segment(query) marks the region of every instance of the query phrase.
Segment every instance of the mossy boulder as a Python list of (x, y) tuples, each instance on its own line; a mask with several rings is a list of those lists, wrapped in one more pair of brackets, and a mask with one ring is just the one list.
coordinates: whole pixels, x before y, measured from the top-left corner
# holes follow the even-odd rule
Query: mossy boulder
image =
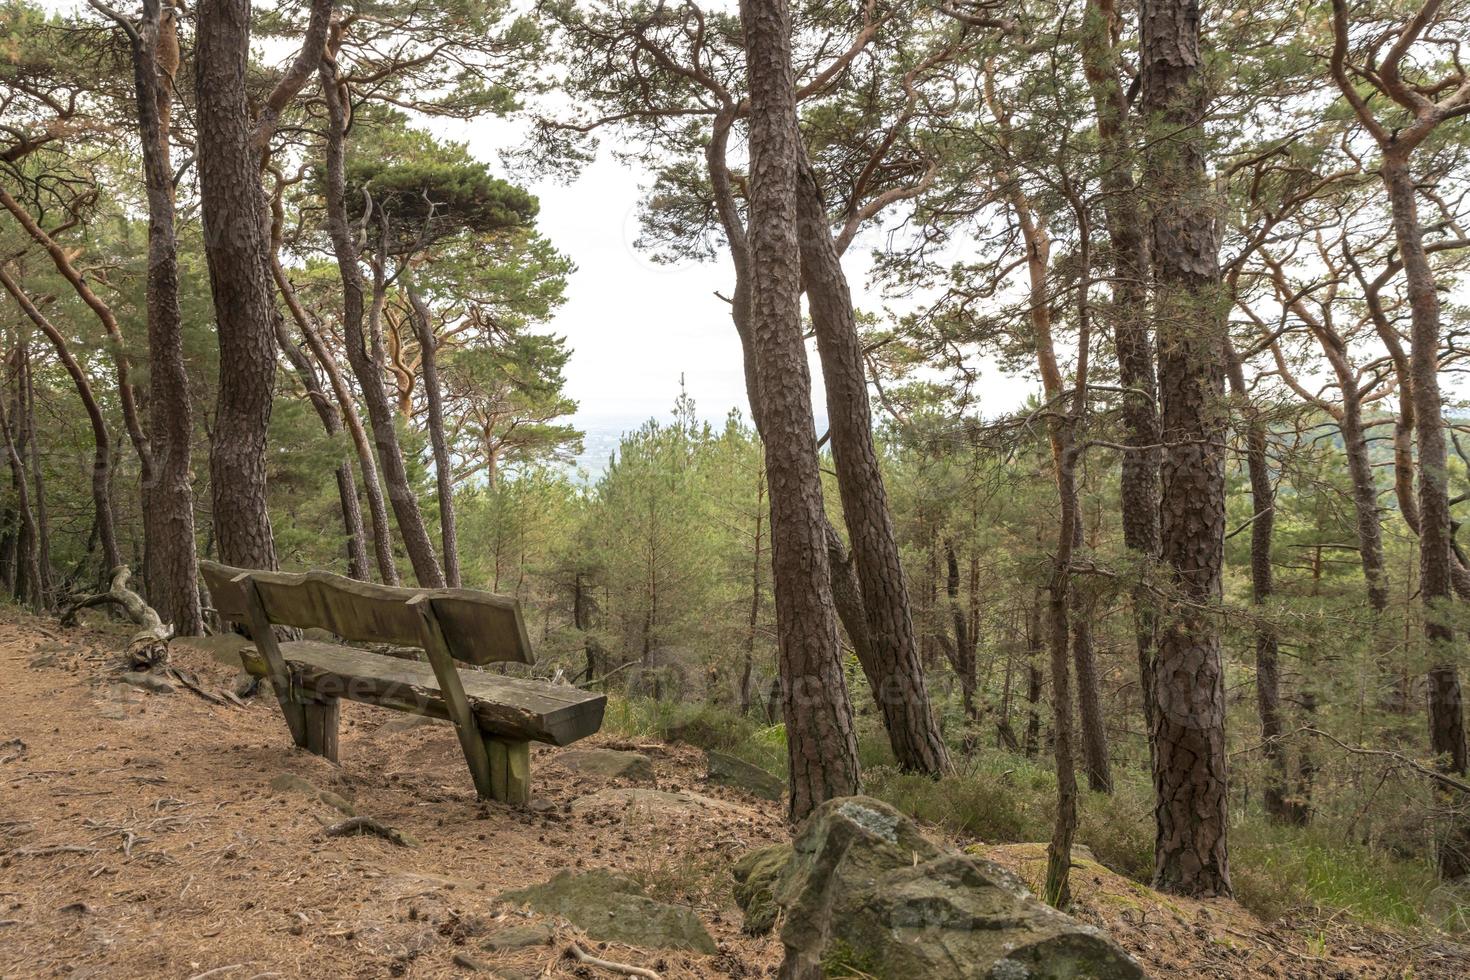
[(601, 869), (580, 873), (565, 870), (543, 884), (501, 894), (499, 900), (528, 907), (541, 914), (562, 916), (595, 939), (645, 948), (681, 949), (706, 954), (715, 954), (716, 945), (700, 920), (689, 908), (662, 903), (647, 897), (637, 883), (627, 877)]
[(786, 788), (783, 781), (760, 767), (731, 756), (712, 751), (707, 753), (707, 778), (709, 782), (748, 793), (762, 799), (778, 801), (784, 798)]
[(775, 887), (791, 858), (791, 846), (783, 844), (776, 844), (748, 852), (731, 869), (736, 882), (733, 890), (736, 901), (744, 913), (744, 931), (752, 935), (763, 935), (772, 929), (780, 910), (775, 898)]
[(793, 843), (752, 852), (736, 865), (737, 899), (747, 914), (747, 930), (773, 920), (777, 909), (786, 914), (780, 935), (788, 958), (782, 975), (799, 980), (844, 976), (953, 978), (963, 980), (1138, 980), (1144, 976), (1139, 965), (1102, 933), (1038, 902), (1013, 875), (991, 862), (938, 845), (923, 835), (915, 822), (883, 802), (864, 797), (851, 797), (825, 802), (805, 821)]

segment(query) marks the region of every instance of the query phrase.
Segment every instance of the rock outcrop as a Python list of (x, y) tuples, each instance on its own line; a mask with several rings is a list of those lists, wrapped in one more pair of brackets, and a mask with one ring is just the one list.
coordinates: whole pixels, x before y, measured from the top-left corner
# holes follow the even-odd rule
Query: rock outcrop
[(781, 975), (788, 980), (816, 980), (823, 977), (867, 976), (897, 980), (919, 977), (941, 980), (1135, 980), (1144, 976), (1140, 966), (1101, 932), (1042, 904), (1011, 874), (995, 864), (931, 842), (911, 819), (884, 803), (865, 797), (851, 797), (825, 802), (805, 822), (792, 844), (764, 848), (747, 854), (735, 867), (737, 899), (747, 914), (747, 931), (763, 931), (783, 914), (780, 936), (787, 952)]

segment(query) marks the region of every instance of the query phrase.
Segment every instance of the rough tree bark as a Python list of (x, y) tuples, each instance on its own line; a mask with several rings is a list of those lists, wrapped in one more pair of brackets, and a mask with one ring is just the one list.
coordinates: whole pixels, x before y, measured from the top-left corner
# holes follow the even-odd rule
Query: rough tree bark
[(1225, 507), (1223, 380), (1222, 356), (1226, 320), (1219, 306), (1219, 267), (1214, 214), (1201, 146), (1206, 103), (1200, 48), (1198, 0), (1145, 0), (1142, 9), (1142, 108), (1149, 132), (1143, 183), (1149, 194), (1163, 453), (1161, 468), (1161, 555), (1175, 593), (1156, 652), (1154, 679), (1155, 888), (1191, 896), (1223, 896), (1231, 893), (1227, 845), (1227, 791), (1224, 675), (1215, 608), (1220, 601)]
[(762, 403), (766, 466), (771, 505), (771, 544), (791, 790), (789, 817), (798, 821), (825, 799), (857, 793), (860, 779), (852, 715), (841, 665), (836, 616), (832, 601), (816, 440), (810, 397), (811, 385), (801, 327), (798, 230), (796, 221), (798, 168), (801, 148), (791, 56), (791, 18), (786, 0), (742, 0), (741, 17), (746, 39), (750, 106), (750, 326), (755, 342), (759, 386), (751, 400)]
[(149, 448), (152, 456), (143, 484), (146, 590), (152, 605), (178, 635), (195, 635), (204, 631), (198, 584), (192, 485), (193, 412), (183, 344), (170, 131), (174, 85), (180, 59), (176, 12), (155, 0), (144, 0), (141, 19), (135, 28), (125, 20), (118, 20), (130, 39), (144, 180), (148, 204), (148, 273), (146, 294), (149, 360)]
[(247, 0), (202, 0), (197, 10), (196, 89), (198, 128), (198, 160), (205, 245), (215, 310), (221, 366), (210, 457), (214, 533), (221, 561), (241, 567), (271, 569), (277, 566), (267, 501), (266, 442), (274, 389), (277, 311), (270, 279), (266, 211), (245, 84), (250, 41), (251, 3)]
[(389, 498), (418, 583), (424, 587), (443, 587), (444, 579), (415, 494), (412, 490), (383, 380), (381, 344), (375, 340), (370, 351), (364, 329), (364, 295), (358, 243), (349, 224), (346, 204), (345, 153), (347, 118), (345, 96), (333, 58), (340, 39), (335, 37), (320, 65), (321, 84), (328, 111), (326, 138), (326, 179), (323, 184), (328, 226), (343, 288), (343, 329), (348, 361), (357, 378), (367, 409), (377, 452)]
[[(751, 325), (751, 246), (736, 201), (726, 161), (728, 138), (739, 107), (728, 99), (714, 121), (711, 138), (706, 148), (706, 161), (719, 217), (730, 247), (735, 274), (735, 282), (731, 303), (731, 316), (741, 343), (746, 387), (751, 396), (752, 421), (763, 442), (767, 439), (764, 407), (753, 395), (760, 389), (755, 337)], [(881, 699), (881, 672), (869, 638), (861, 588), (850, 555), (840, 536), (823, 515), (827, 548), (831, 595), (842, 625), (850, 640), (876, 702)], [(890, 732), (889, 739), (897, 758), (903, 738), (896, 739)]]
[(915, 633), (908, 586), (901, 563), (885, 485), (874, 446), (865, 366), (849, 287), (830, 233), (825, 202), (803, 148), (799, 148), (798, 200), (800, 265), (823, 371), (832, 449), (844, 517), (849, 533), (853, 567), (859, 583), (876, 684), (875, 691), (901, 769), (941, 775), (951, 768), (947, 750), (932, 711)]

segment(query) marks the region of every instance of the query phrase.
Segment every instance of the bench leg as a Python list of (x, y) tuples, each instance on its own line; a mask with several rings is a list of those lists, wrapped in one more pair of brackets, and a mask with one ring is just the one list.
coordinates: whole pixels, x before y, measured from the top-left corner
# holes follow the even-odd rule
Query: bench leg
[(492, 735), (485, 735), (485, 743), (491, 766), (490, 798), (500, 802), (515, 804), (524, 804), (530, 800), (529, 759), (529, 741), (507, 739)]
[(315, 754), (322, 756), (335, 763), (338, 759), (338, 734), (340, 711), (340, 699), (333, 697), (318, 699), (303, 701), (306, 741), (303, 747)]

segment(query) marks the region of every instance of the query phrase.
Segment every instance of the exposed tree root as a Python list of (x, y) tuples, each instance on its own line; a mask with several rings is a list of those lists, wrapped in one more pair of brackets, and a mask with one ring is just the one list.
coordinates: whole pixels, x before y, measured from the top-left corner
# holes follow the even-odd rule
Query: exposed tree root
[(370, 817), (355, 816), (326, 827), (322, 832), (329, 837), (339, 837), (366, 834), (378, 836), (398, 846), (407, 847), (416, 846), (416, 842), (405, 834)]
[(87, 596), (73, 602), (63, 611), (60, 621), (63, 626), (75, 626), (79, 610), (105, 605), (119, 605), (131, 621), (143, 628), (130, 639), (126, 651), (129, 666), (135, 670), (148, 670), (166, 662), (168, 658), (168, 641), (173, 635), (172, 624), (163, 624), (157, 612), (135, 592), (127, 587), (132, 573), (127, 565), (120, 565), (112, 570), (112, 577), (108, 591)]

